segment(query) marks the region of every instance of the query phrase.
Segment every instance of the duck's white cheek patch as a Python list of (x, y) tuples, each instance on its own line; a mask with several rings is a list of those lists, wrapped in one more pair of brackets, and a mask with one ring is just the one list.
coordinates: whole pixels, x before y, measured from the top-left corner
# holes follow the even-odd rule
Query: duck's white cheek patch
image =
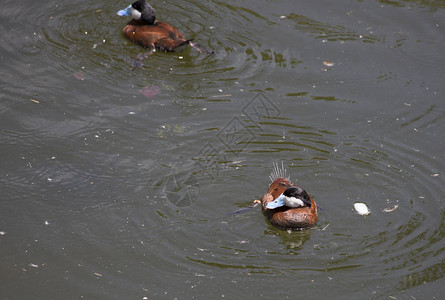
[(300, 199), (293, 197), (285, 197), (285, 201), (284, 201), (288, 206), (297, 208), (298, 207), (302, 207), (304, 206), (304, 202)]
[(140, 12), (132, 7), (131, 7), (130, 11), (133, 18), (133, 19), (138, 20), (141, 18), (141, 12)]
[(355, 203), (354, 204), (354, 208), (358, 214), (363, 215), (368, 215), (370, 214), (370, 210), (369, 209), (365, 203), (357, 202)]

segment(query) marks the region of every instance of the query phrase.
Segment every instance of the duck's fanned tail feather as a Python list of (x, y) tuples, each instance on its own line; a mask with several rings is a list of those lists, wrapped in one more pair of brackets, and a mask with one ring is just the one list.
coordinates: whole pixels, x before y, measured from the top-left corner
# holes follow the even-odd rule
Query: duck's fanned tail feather
[(290, 181), (290, 177), (287, 173), (287, 171), (284, 166), (284, 162), (282, 160), (281, 163), (282, 161), (281, 168), (277, 162), (274, 162), (273, 165), (273, 169), (270, 176), (269, 176), (272, 182), (278, 178), (284, 178)]

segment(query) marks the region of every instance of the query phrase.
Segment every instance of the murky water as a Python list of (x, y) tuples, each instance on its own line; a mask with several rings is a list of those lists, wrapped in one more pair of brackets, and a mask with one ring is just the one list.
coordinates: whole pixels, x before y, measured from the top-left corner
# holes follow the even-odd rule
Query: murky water
[[(131, 70), (132, 59), (143, 49), (127, 42), (120, 33), (128, 19), (116, 17), (116, 12), (130, 3), (122, 1), (3, 1), (0, 11), (0, 124), (1, 164), (0, 189), (0, 298), (5, 299), (142, 299), (281, 298), (388, 299), (439, 299), (444, 291), (444, 201), (445, 111), (444, 96), (445, 2), (397, 1), (319, 1), (245, 1), (224, 2), (172, 1), (153, 3), (159, 18), (181, 29), (184, 35), (217, 52), (212, 56), (202, 55), (192, 49), (179, 54), (154, 53), (141, 69)], [(321, 206), (319, 225), (311, 230), (291, 233), (270, 227), (257, 207), (242, 214), (227, 216), (229, 212), (248, 206), (267, 190), (272, 163), (283, 161), (293, 181), (305, 188)], [(356, 214), (352, 207), (356, 201), (365, 202), (372, 212), (367, 218)]]

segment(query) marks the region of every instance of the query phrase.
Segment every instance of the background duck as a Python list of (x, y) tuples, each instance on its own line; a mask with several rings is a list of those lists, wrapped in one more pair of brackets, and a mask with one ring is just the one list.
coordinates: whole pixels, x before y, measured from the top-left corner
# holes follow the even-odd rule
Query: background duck
[(278, 164), (274, 164), (274, 169), (270, 177), (272, 182), (261, 201), (263, 213), (268, 219), (272, 225), (282, 228), (295, 229), (303, 229), (311, 227), (316, 224), (318, 220), (317, 205), (310, 195), (302, 188), (292, 184), (287, 176), (283, 165), (280, 170)]
[(116, 14), (120, 16), (127, 16), (131, 15), (134, 18), (124, 27), (123, 32), (124, 36), (131, 41), (150, 50), (171, 51), (180, 51), (184, 50), (184, 46), (190, 45), (200, 52), (205, 52), (214, 53), (208, 51), (199, 45), (185, 39), (180, 31), (169, 24), (165, 22), (160, 22), (156, 20), (155, 12), (151, 5), (150, 5), (143, 0), (138, 0)]

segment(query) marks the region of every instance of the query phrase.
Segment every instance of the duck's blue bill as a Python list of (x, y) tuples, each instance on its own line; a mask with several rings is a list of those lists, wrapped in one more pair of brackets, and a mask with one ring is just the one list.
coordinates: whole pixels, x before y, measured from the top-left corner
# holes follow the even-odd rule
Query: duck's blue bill
[(122, 10), (119, 10), (117, 13), (117, 15), (122, 16), (129, 16), (131, 13), (131, 5), (128, 6), (128, 7)]
[(270, 209), (274, 209), (278, 207), (284, 206), (285, 205), (284, 201), (284, 197), (283, 194), (278, 197), (278, 198), (273, 201), (269, 202), (266, 204), (266, 208)]

